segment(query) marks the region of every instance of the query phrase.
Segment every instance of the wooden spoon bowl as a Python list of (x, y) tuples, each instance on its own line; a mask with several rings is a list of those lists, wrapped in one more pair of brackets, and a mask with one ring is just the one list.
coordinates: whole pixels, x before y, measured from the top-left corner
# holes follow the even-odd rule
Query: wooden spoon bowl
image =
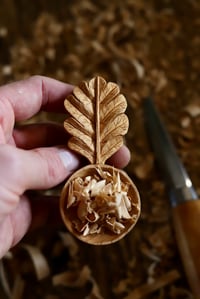
[[(93, 164), (82, 168), (74, 173), (69, 179), (64, 186), (61, 194), (60, 203), (60, 210), (62, 218), (68, 230), (76, 237), (82, 241), (90, 244), (97, 245), (104, 245), (113, 243), (119, 240), (125, 236), (135, 225), (138, 219), (140, 214), (140, 210), (141, 206), (139, 193), (135, 185), (129, 177), (124, 171), (120, 170), (108, 165), (103, 165)], [(116, 178), (116, 175), (119, 174), (120, 180), (123, 186), (126, 186), (127, 194), (131, 204), (131, 208), (129, 212), (130, 216), (130, 219), (126, 219), (123, 223), (124, 229), (119, 233), (112, 232), (108, 229), (102, 229), (99, 233), (95, 233), (84, 235), (75, 228), (74, 222), (77, 221), (77, 209), (72, 204), (69, 208), (69, 200), (72, 191), (71, 188), (72, 181), (78, 178), (85, 178), (89, 176), (93, 178), (98, 177), (101, 172), (109, 174), (110, 178), (112, 176)]]

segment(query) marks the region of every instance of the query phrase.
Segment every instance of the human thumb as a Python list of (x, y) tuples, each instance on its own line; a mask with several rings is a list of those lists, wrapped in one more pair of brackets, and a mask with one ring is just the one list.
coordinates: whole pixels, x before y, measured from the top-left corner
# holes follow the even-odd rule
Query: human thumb
[(79, 165), (79, 161), (76, 155), (69, 150), (55, 147), (43, 148), (39, 148), (31, 150), (25, 150), (19, 149), (11, 145), (1, 145), (0, 148), (0, 196), (1, 194), (0, 209), (5, 202), (5, 201), (9, 199), (10, 203), (17, 201), (17, 198), (29, 189), (47, 189), (55, 186), (60, 183), (76, 169)]

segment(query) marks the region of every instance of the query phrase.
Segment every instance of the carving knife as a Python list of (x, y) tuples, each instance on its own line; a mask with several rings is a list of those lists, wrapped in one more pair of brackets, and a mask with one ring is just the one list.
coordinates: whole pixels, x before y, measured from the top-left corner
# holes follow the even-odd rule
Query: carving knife
[(154, 104), (153, 99), (149, 97), (144, 100), (144, 115), (147, 132), (158, 164), (165, 180), (172, 208), (173, 223), (177, 244), (180, 254), (187, 279), (194, 296), (199, 299), (200, 297), (200, 219), (200, 201), (196, 192), (192, 184), (191, 180), (176, 151), (175, 147), (160, 115)]

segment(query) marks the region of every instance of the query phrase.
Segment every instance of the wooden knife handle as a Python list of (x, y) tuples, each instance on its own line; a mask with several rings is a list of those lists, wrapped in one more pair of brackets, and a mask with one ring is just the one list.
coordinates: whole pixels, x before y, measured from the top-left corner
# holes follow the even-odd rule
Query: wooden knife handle
[(195, 299), (200, 299), (200, 200), (192, 200), (181, 204), (173, 208), (173, 214), (174, 228), (176, 236), (177, 242), (185, 272), (187, 278)]

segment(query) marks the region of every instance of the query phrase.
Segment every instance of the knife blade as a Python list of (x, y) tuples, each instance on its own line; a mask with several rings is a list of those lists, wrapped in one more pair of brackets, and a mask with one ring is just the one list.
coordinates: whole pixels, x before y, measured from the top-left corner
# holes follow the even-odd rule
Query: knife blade
[(199, 224), (200, 218), (200, 201), (190, 178), (178, 155), (171, 138), (158, 111), (155, 106), (152, 98), (149, 97), (144, 100), (143, 110), (144, 108), (144, 116), (147, 133), (159, 167), (162, 172), (166, 184), (166, 188), (169, 192), (169, 196), (172, 208), (172, 212), (174, 228), (177, 244), (180, 254), (187, 279), (195, 298), (200, 298), (200, 228)]

